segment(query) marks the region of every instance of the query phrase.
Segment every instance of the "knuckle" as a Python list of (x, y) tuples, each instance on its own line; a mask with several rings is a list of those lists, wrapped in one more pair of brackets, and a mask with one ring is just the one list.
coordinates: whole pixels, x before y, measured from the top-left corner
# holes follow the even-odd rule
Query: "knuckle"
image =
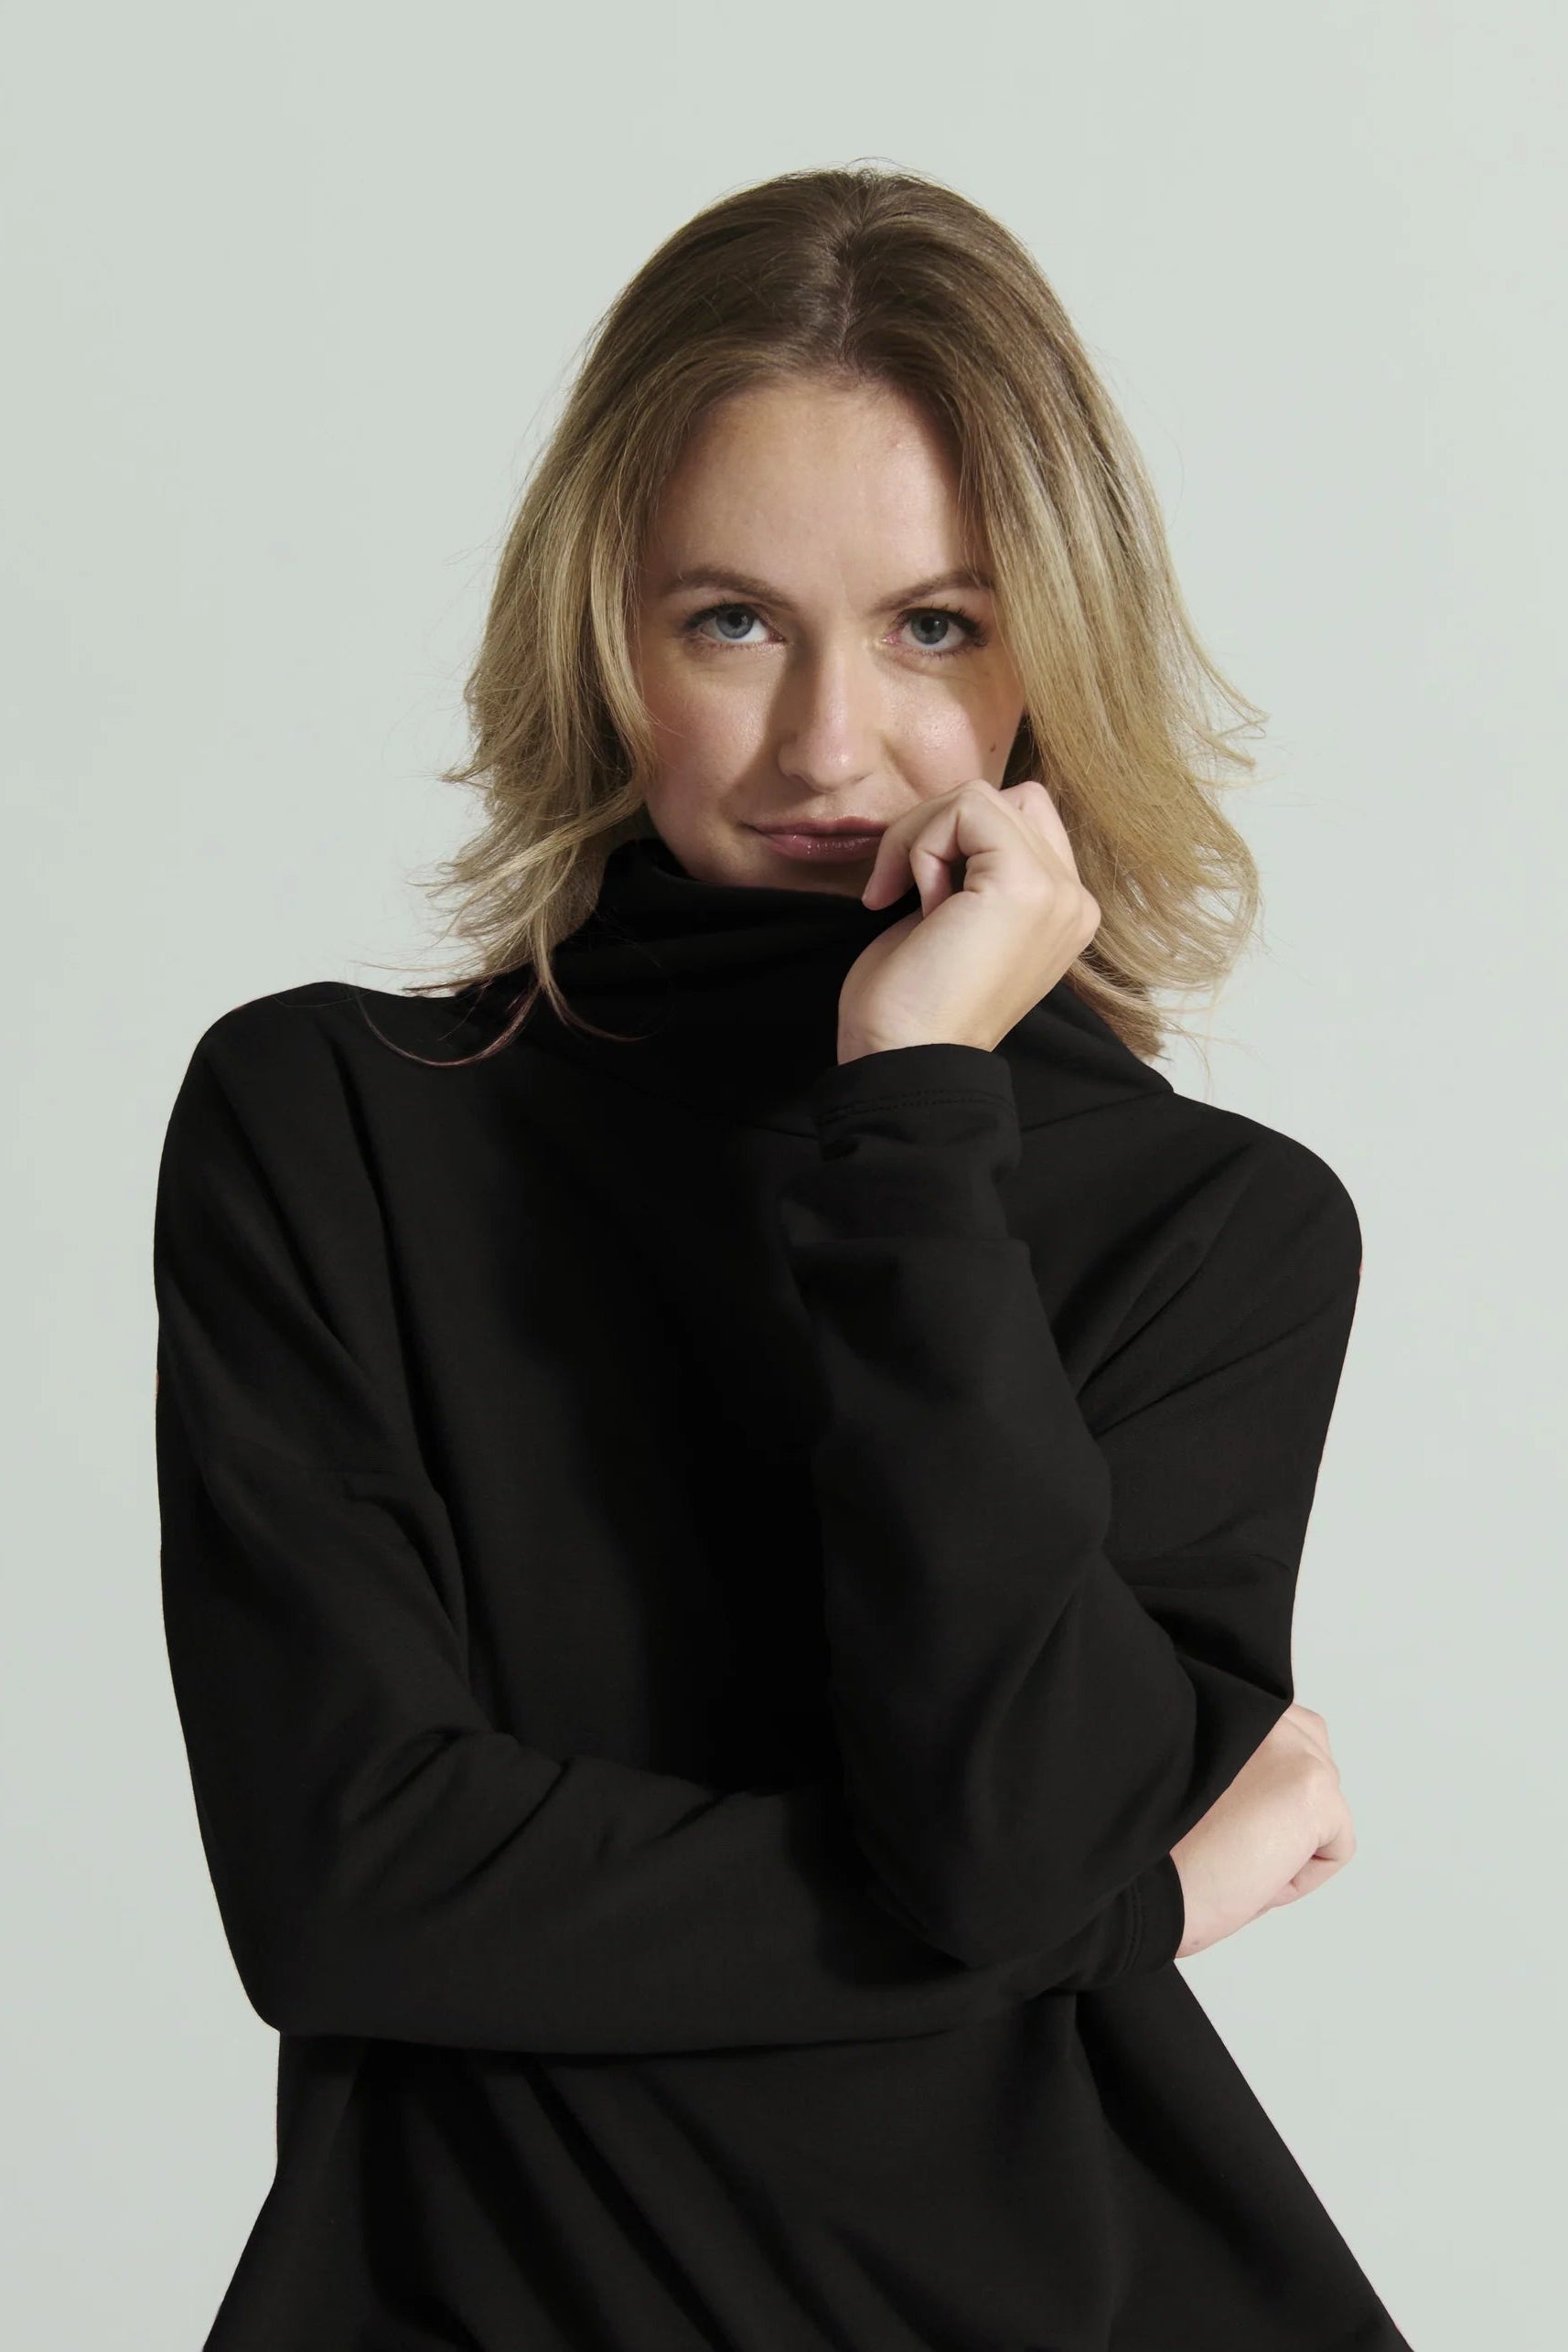
[(1339, 1782), (1338, 1771), (1332, 1759), (1316, 1748), (1298, 1745), (1288, 1751), (1283, 1759), (1284, 1768), (1301, 1799), (1316, 1810), (1337, 1795)]

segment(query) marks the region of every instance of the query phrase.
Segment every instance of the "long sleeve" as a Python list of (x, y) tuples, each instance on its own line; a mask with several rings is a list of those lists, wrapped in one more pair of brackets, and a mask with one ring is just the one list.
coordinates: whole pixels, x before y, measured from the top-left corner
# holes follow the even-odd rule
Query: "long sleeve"
[[(1180, 1932), (1179, 1896), (1158, 1868), (1110, 1894), (1029, 1953), (974, 1970), (934, 1950), (886, 1911), (848, 1830), (837, 1783), (728, 1789), (591, 1755), (548, 1756), (498, 1726), (478, 1702), (467, 1670), (464, 1561), (446, 1501), (427, 1477), (395, 1364), (394, 1313), (378, 1262), (376, 1194), (321, 1037), (303, 1020), (252, 1033), (227, 1015), (198, 1045), (172, 1111), (160, 1162), (152, 1262), (158, 1314), (156, 1442), (165, 1634), (204, 1847), (230, 1948), (252, 2006), (280, 2031), (549, 2053), (638, 2053), (899, 2036), (992, 2016), (1043, 1990), (1091, 1988), (1167, 1959)], [(519, 1574), (569, 1575), (570, 1561), (519, 1561)]]
[(1355, 1210), (1337, 1176), (1304, 1147), (1262, 1129), (1219, 1233), (1075, 1394), (1057, 1345), (1026, 1242), (1010, 1230), (1003, 1192), (1022, 1150), (1011, 1073), (1001, 1055), (944, 1043), (877, 1052), (823, 1071), (811, 1097), (821, 1156), (782, 1187), (779, 1208), (790, 1264), (811, 1320), (823, 1402), (811, 1465), (823, 1528), (832, 1694), (852, 1824), (888, 1911), (940, 1948), (978, 1967), (1051, 1941), (1152, 1869), (1176, 1876), (1169, 1850), (1219, 1799), (1291, 1702), (1290, 1631), (1297, 1567), (1357, 1295), (1361, 1242)]

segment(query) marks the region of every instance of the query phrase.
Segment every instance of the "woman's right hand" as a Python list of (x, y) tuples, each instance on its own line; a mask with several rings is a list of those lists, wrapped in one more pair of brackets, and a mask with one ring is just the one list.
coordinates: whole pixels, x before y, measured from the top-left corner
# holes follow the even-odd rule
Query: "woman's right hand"
[(1336, 1874), (1355, 1854), (1355, 1835), (1322, 1715), (1294, 1702), (1216, 1803), (1171, 1851), (1183, 1888), (1187, 1924), (1175, 1958), (1186, 1959), (1234, 1933), (1266, 1910), (1294, 1902)]

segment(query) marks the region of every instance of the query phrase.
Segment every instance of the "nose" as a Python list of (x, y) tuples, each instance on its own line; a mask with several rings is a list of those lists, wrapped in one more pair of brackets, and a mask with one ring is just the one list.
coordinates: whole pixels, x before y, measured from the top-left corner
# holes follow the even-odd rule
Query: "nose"
[(869, 657), (843, 643), (801, 650), (790, 664), (775, 706), (776, 757), (780, 772), (806, 789), (824, 790), (852, 787), (875, 771), (882, 753), (882, 718), (879, 682)]

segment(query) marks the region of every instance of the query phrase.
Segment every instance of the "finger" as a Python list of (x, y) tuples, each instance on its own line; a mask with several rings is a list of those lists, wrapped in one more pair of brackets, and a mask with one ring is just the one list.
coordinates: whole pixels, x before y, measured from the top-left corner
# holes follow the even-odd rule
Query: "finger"
[(976, 881), (1018, 874), (1021, 856), (1047, 876), (1052, 885), (1078, 886), (1078, 878), (1063, 828), (1043, 786), (1012, 787), (1003, 791), (982, 780), (961, 789), (950, 804), (959, 852), (965, 860), (965, 886), (971, 886), (971, 867)]
[[(923, 916), (931, 912), (959, 887), (954, 868), (970, 853), (961, 839), (961, 810), (965, 800), (974, 797), (975, 786), (972, 781), (931, 798), (891, 822), (882, 835), (861, 898), (870, 908), (887, 905), (913, 884), (920, 892)], [(982, 791), (1000, 811), (1000, 796), (993, 788), (982, 785)], [(1014, 824), (1016, 821), (1004, 815), (1002, 822)]]
[(1291, 1885), (1294, 1891), (1292, 1899), (1297, 1899), (1312, 1892), (1337, 1874), (1344, 1865), (1342, 1861), (1315, 1855), (1295, 1875)]
[(1052, 794), (1040, 779), (1028, 779), (1001, 791), (1000, 798), (1026, 823), (1047, 841), (1075, 880), (1080, 881), (1069, 833)]
[[(920, 891), (923, 913), (929, 914), (959, 887), (972, 886), (969, 871), (972, 864), (977, 880), (1001, 872), (1022, 850), (1041, 858), (1054, 879), (1081, 887), (1064, 829), (1043, 786), (1012, 787), (1004, 792), (984, 779), (973, 779), (933, 797), (892, 822), (881, 837), (861, 899), (868, 908), (888, 904), (913, 883)], [(1025, 811), (1031, 806), (1037, 811), (1032, 821)], [(961, 883), (956, 871), (961, 863), (965, 870)]]
[(1315, 1854), (1262, 1907), (1264, 1911), (1279, 1907), (1285, 1907), (1302, 1899), (1333, 1876), (1343, 1867), (1343, 1862)]
[(861, 894), (863, 904), (873, 908), (890, 904), (912, 886), (919, 889), (923, 915), (929, 912), (952, 885), (948, 860), (956, 854), (956, 837), (950, 830), (946, 843), (933, 828), (933, 821), (940, 820), (950, 795), (943, 795), (896, 818), (883, 832), (875, 853), (872, 869)]
[(961, 887), (956, 874), (956, 862), (950, 862), (950, 856), (927, 841), (921, 839), (910, 846), (909, 860), (915, 881), (920, 894), (923, 916), (930, 913)]

